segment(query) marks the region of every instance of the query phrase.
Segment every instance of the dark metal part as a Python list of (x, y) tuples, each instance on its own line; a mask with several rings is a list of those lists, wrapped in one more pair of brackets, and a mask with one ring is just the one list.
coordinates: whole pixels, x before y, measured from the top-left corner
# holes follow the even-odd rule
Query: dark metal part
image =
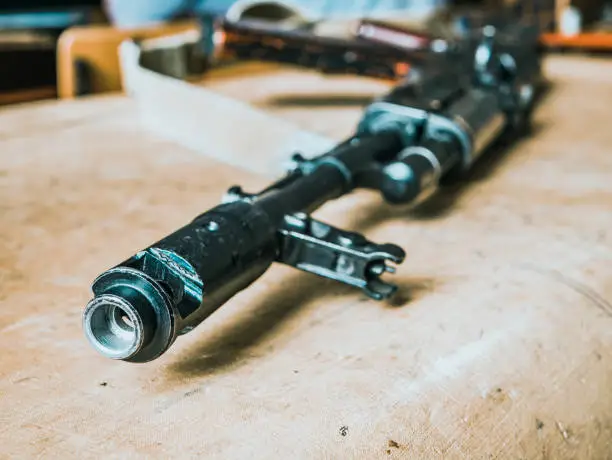
[(395, 285), (384, 282), (380, 277), (385, 272), (394, 272), (393, 267), (387, 266), (385, 262), (401, 263), (405, 257), (404, 249), (392, 244), (376, 244), (357, 233), (344, 231), (313, 219), (302, 213), (285, 216), (284, 224), (279, 231), (282, 236), (280, 253), (277, 261), (311, 273), (362, 289), (370, 298), (381, 300), (392, 295), (398, 289)]
[(413, 64), (426, 60), (429, 53), (428, 47), (429, 41), (424, 42), (424, 47), (409, 49), (381, 44), (366, 36), (349, 39), (316, 35), (309, 29), (282, 30), (273, 24), (245, 20), (237, 22), (226, 22), (218, 26), (224, 33), (222, 52), (225, 57), (240, 60), (255, 60), (282, 63), (314, 69), (327, 74), (342, 73), (396, 80), (404, 77)]
[[(518, 127), (528, 123), (541, 75), (538, 54), (530, 51), (537, 47), (537, 39), (522, 41), (487, 28), (481, 41), (468, 40), (443, 54), (435, 53), (431, 65), (424, 65), (390, 92), (367, 107), (355, 134), (321, 156), (311, 159), (294, 154), (292, 166), (285, 176), (258, 193), (246, 193), (238, 185), (229, 189), (220, 205), (201, 215), (192, 222), (101, 275), (93, 284), (94, 297), (86, 307), (83, 318), (84, 330), (93, 347), (106, 357), (134, 362), (149, 362), (164, 353), (179, 335), (189, 332), (232, 297), (255, 281), (276, 261), (307, 272), (358, 288), (370, 297), (380, 300), (393, 294), (397, 287), (383, 280), (382, 274), (395, 272), (392, 264), (401, 264), (406, 254), (397, 245), (372, 243), (363, 235), (336, 228), (313, 219), (308, 215), (325, 203), (359, 188), (377, 189), (388, 203), (411, 204), (420, 202), (436, 191), (441, 180), (455, 171), (466, 171), (488, 147), (505, 133), (521, 134)], [(319, 51), (328, 52), (327, 43)]]

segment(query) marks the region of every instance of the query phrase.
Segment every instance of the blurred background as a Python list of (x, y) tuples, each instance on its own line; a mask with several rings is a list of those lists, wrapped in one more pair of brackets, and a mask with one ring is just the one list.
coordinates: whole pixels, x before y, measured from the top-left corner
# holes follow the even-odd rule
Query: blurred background
[[(259, 16), (274, 20), (286, 20), (289, 15), (305, 21), (315, 21), (322, 18), (363, 17), (369, 16), (387, 18), (409, 13), (424, 21), (441, 10), (466, 7), (487, 10), (510, 8), (526, 18), (536, 19), (541, 29), (544, 45), (555, 50), (570, 48), (585, 50), (612, 50), (612, 0), (532, 0), (528, 1), (490, 0), (455, 1), (445, 0), (365, 0), (361, 1), (321, 0), (281, 0), (273, 1), (239, 0), (4, 0), (0, 2), (0, 105), (60, 97), (73, 97), (117, 88), (118, 82), (116, 56), (118, 42), (128, 37), (151, 36), (163, 33), (165, 24), (170, 26), (204, 12), (236, 19), (247, 16)], [(60, 81), (68, 74), (75, 74), (68, 83)], [(99, 83), (91, 84), (94, 72)]]

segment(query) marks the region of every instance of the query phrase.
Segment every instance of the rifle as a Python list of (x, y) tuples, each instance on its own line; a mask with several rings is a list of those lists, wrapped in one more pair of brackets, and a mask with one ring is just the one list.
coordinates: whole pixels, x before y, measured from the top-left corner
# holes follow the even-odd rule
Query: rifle
[(396, 245), (375, 243), (360, 234), (337, 228), (312, 218), (308, 215), (325, 203), (362, 188), (378, 190), (387, 202), (395, 204), (419, 203), (435, 192), (441, 181), (464, 174), (493, 143), (509, 135), (513, 138), (521, 134), (529, 122), (539, 89), (543, 81), (536, 33), (517, 33), (517, 24), (510, 24), (510, 34), (489, 25), (481, 29), (477, 38), (467, 37), (442, 52), (431, 52), (430, 60), (413, 69), (389, 92), (367, 106), (353, 135), (323, 155), (308, 159), (298, 154), (293, 155), (293, 164), (285, 176), (258, 193), (247, 193), (238, 186), (231, 187), (219, 205), (197, 217), (190, 223), (100, 275), (91, 286), (94, 296), (83, 312), (83, 326), (87, 339), (98, 352), (109, 358), (139, 363), (151, 361), (166, 352), (178, 337), (191, 331), (237, 293), (252, 284), (274, 263), (280, 263), (357, 288), (373, 299), (382, 300), (393, 295), (397, 287), (383, 279), (383, 274), (392, 273), (405, 257), (404, 249)]

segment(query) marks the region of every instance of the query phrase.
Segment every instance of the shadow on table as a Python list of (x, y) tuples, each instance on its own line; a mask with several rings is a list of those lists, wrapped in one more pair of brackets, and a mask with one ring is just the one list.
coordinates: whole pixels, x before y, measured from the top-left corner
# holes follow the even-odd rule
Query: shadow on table
[(348, 94), (344, 95), (338, 94), (331, 95), (295, 95), (277, 96), (270, 99), (269, 105), (279, 107), (311, 107), (315, 108), (328, 107), (355, 107), (355, 106), (363, 108), (368, 105), (374, 97), (356, 94)]
[[(253, 304), (237, 319), (226, 325), (213, 337), (196, 345), (181, 356), (179, 361), (169, 366), (167, 378), (171, 379), (209, 375), (240, 364), (242, 361), (261, 354), (249, 354), (249, 349), (269, 336), (274, 330), (313, 300), (333, 297), (337, 298), (356, 293), (355, 289), (313, 276), (296, 273), (268, 291), (264, 298), (259, 299)], [(429, 280), (412, 280), (409, 285), (402, 286), (394, 299), (386, 304), (389, 308), (397, 308), (403, 306), (430, 289), (433, 282)], [(366, 302), (370, 300), (357, 292), (353, 303), (360, 301)]]

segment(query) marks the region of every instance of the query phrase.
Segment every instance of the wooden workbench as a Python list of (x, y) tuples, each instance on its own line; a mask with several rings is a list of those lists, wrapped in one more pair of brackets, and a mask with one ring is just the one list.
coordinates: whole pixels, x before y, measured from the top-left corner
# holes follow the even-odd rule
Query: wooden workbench
[(375, 241), (391, 241), (403, 246), (409, 255), (394, 279), (402, 286), (399, 297), (387, 304), (366, 300), (359, 292), (277, 265), (249, 290), (242, 293), (158, 360), (142, 366), (116, 362), (97, 356), (82, 336), (80, 317), (92, 278), (215, 204), (229, 184), (239, 183), (254, 191), (266, 182), (262, 177), (222, 164), (158, 138), (140, 126), (131, 100), (118, 96), (68, 102), (34, 104), (0, 111), (0, 458), (413, 458), (612, 458), (612, 304), (612, 171), (612, 62), (567, 57), (550, 59), (545, 67), (556, 86), (537, 115), (535, 136), (492, 161), (485, 161), (467, 185), (443, 191), (422, 209), (409, 212), (384, 206), (375, 194), (359, 193), (329, 205), (317, 214), (321, 219), (362, 232)]

